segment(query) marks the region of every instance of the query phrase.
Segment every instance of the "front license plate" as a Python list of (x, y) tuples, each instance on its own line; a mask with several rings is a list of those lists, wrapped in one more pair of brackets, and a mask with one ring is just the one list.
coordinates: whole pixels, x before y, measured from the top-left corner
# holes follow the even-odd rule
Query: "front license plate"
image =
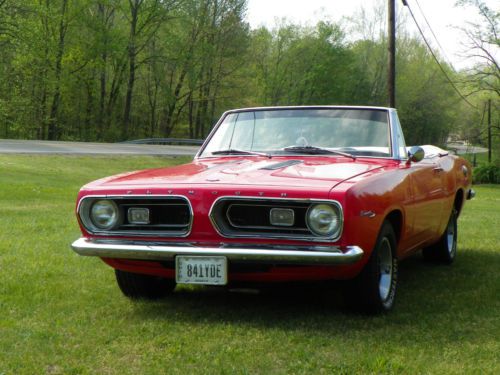
[(183, 284), (223, 285), (227, 285), (227, 258), (222, 256), (176, 256), (176, 282)]

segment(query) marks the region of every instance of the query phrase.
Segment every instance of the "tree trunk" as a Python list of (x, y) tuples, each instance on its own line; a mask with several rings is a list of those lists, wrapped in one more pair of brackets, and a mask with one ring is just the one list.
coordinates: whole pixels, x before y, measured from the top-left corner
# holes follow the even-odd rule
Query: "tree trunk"
[(105, 123), (104, 119), (105, 115), (106, 87), (107, 75), (106, 76), (107, 58), (108, 39), (107, 32), (107, 18), (105, 10), (105, 5), (102, 3), (98, 3), (97, 6), (98, 18), (101, 24), (102, 28), (103, 48), (101, 52), (101, 61), (102, 65), (100, 69), (99, 76), (100, 89), (99, 104), (99, 110), (97, 119), (96, 123), (97, 131), (97, 139), (101, 139), (103, 132), (103, 128)]
[(58, 113), (61, 96), (60, 88), (61, 82), (62, 64), (62, 60), (64, 52), (65, 41), (65, 37), (67, 29), (67, 24), (65, 21), (68, 0), (63, 0), (61, 7), (61, 18), (59, 26), (59, 39), (55, 64), (55, 88), (51, 107), (48, 128), (48, 140), (55, 140), (59, 139), (61, 130), (58, 123)]
[(92, 115), (94, 111), (94, 100), (93, 85), (92, 85), (94, 77), (85, 81), (86, 88), (87, 92), (87, 99), (85, 115), (83, 136), (86, 141), (90, 141), (90, 129), (92, 125)]
[(130, 120), (132, 103), (133, 91), (135, 82), (136, 64), (136, 44), (138, 13), (142, 4), (142, 0), (129, 0), (131, 21), (130, 19), (130, 29), (128, 50), (129, 68), (129, 73), (126, 96), (124, 112), (122, 134), (122, 139), (126, 140), (129, 134)]
[(194, 137), (194, 120), (193, 116), (194, 108), (194, 103), (192, 98), (192, 94), (190, 94), (188, 98), (188, 109), (189, 129), (189, 136), (192, 140)]

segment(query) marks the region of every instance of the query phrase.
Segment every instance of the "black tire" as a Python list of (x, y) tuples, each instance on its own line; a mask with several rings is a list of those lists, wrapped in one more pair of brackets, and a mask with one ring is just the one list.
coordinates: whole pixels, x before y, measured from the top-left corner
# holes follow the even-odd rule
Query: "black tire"
[(171, 293), (176, 285), (175, 281), (155, 276), (132, 273), (115, 269), (115, 274), (118, 285), (124, 295), (132, 299), (159, 299)]
[(391, 310), (394, 304), (397, 286), (398, 274), (398, 263), (396, 253), (397, 246), (395, 233), (390, 222), (384, 222), (378, 236), (375, 246), (367, 263), (359, 275), (349, 283), (344, 292), (345, 299), (350, 306), (363, 312), (374, 314), (385, 312)]
[(438, 242), (428, 247), (423, 249), (422, 253), (425, 260), (437, 262), (445, 264), (451, 264), (455, 260), (457, 251), (457, 217), (458, 219), (457, 211), (453, 208), (447, 226), (443, 234), (440, 238)]

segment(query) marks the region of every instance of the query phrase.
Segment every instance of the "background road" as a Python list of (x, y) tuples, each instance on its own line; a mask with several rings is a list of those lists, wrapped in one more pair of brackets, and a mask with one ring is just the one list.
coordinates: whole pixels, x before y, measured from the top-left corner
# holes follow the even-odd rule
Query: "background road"
[(200, 146), (158, 145), (146, 145), (115, 143), (97, 143), (75, 142), (42, 141), (20, 140), (8, 140), (0, 139), (0, 154), (4, 153), (39, 154), (78, 154), (101, 155), (157, 155), (170, 156), (195, 155)]
[[(4, 153), (31, 154), (78, 154), (101, 155), (157, 155), (170, 156), (195, 155), (200, 146), (160, 145), (133, 144), (119, 143), (97, 143), (75, 142), (43, 141), (21, 140), (10, 140), (0, 139), (0, 154)], [(476, 146), (467, 146), (460, 144), (450, 143), (447, 148), (453, 150), (458, 154), (471, 153), (483, 153), (489, 150), (485, 148)]]
[(462, 143), (448, 143), (446, 147), (450, 150), (454, 150), (457, 154), (461, 155), (464, 154), (471, 154), (484, 153), (488, 152), (488, 149), (483, 147), (477, 146), (466, 145)]

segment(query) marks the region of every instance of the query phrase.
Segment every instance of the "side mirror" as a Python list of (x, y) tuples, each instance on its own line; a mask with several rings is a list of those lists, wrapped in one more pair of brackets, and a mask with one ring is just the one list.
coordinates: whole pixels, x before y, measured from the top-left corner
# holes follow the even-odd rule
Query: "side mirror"
[(418, 146), (412, 146), (408, 152), (408, 158), (409, 162), (419, 162), (424, 159), (425, 153), (425, 152), (422, 147)]

